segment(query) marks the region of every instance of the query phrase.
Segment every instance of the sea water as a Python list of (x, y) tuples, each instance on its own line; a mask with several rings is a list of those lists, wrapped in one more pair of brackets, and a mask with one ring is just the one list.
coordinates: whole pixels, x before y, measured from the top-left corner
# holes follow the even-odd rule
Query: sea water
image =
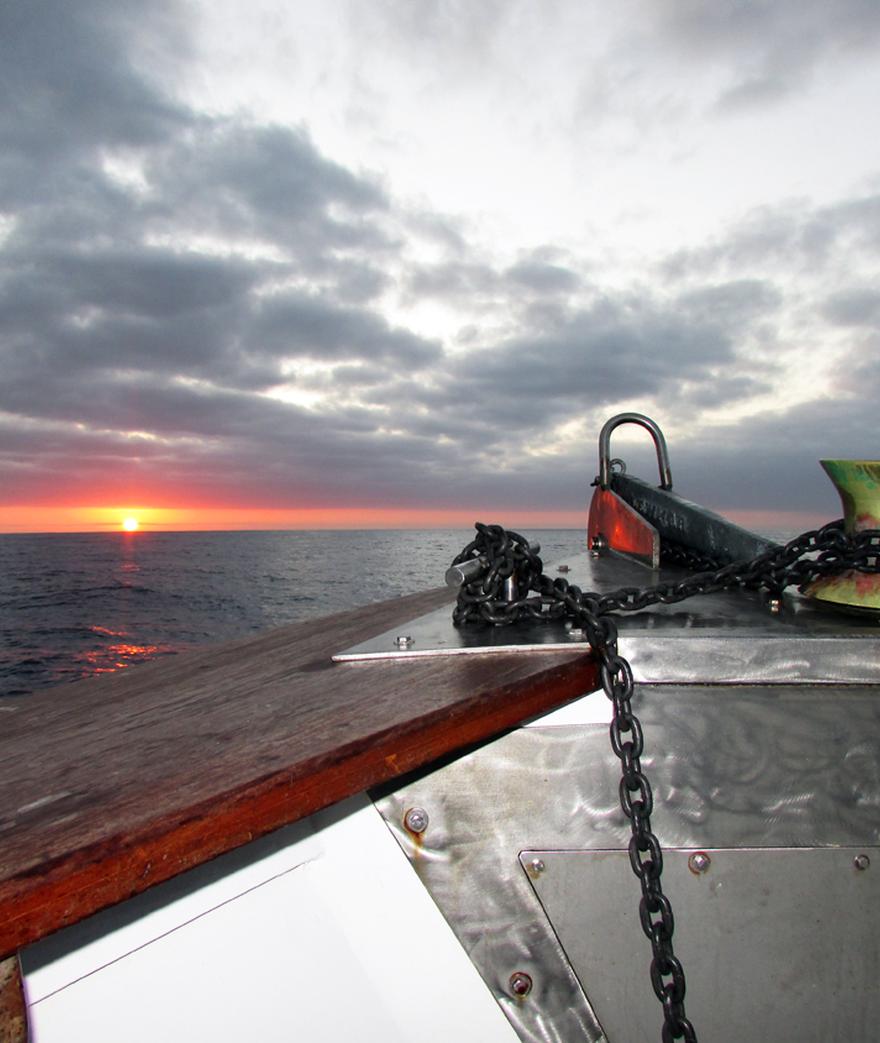
[[(380, 600), (441, 586), (450, 560), (474, 537), (473, 529), (412, 531), (226, 532), (0, 535), (0, 698), (64, 697), (63, 682), (124, 670), (144, 661)], [(548, 565), (584, 550), (584, 530), (530, 530), (523, 534), (541, 544), (541, 555)]]

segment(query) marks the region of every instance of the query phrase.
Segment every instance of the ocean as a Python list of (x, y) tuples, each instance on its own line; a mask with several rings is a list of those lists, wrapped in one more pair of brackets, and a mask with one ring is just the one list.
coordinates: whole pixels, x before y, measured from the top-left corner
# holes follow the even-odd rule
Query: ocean
[[(64, 683), (135, 667), (142, 662), (372, 602), (443, 585), (445, 570), (455, 555), (473, 538), (473, 530), (111, 533), (0, 535), (0, 698), (62, 698)], [(523, 535), (541, 544), (541, 554), (547, 565), (584, 550), (584, 530), (527, 530)]]

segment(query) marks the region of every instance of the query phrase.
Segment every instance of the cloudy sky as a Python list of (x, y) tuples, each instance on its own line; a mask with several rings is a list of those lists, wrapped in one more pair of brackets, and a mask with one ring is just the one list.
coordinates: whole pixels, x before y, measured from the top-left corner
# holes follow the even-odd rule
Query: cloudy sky
[[(0, 19), (0, 530), (92, 527), (134, 508), (153, 526), (469, 524), (476, 517), (512, 524), (581, 524), (596, 468), (597, 429), (614, 412), (635, 409), (655, 417), (667, 433), (677, 491), (748, 522), (792, 527), (840, 514), (837, 498), (816, 462), (820, 457), (880, 457), (876, 404), (880, 393), (880, 3), (870, 0), (272, 0), (4, 0)], [(643, 431), (614, 441), (633, 473), (654, 475)]]

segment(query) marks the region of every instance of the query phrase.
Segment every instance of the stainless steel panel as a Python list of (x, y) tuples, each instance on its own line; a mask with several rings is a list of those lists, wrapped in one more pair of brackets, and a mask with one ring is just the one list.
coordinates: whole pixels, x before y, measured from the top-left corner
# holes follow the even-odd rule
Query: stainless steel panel
[[(607, 726), (568, 727), (532, 727), (513, 732), (377, 798), (377, 805), (451, 926), (525, 1041), (599, 1040), (601, 1031), (555, 934), (518, 862), (521, 850), (624, 850), (630, 833), (617, 801), (619, 767), (610, 751)], [(673, 848), (877, 846), (880, 842), (880, 687), (713, 687), (639, 686), (633, 704), (645, 727), (646, 755), (642, 758), (656, 791), (654, 826), (664, 846)], [(520, 969), (532, 975), (535, 985), (529, 996), (515, 1000), (508, 991), (509, 976)], [(424, 808), (430, 821), (424, 833), (413, 835), (402, 824), (410, 807)], [(640, 896), (636, 879), (624, 877), (628, 910), (635, 911)], [(651, 995), (647, 973), (650, 951), (645, 940), (642, 986)]]
[[(664, 851), (664, 888), (676, 913), (675, 948), (687, 974), (686, 1010), (700, 1038), (717, 1043), (740, 1043), (743, 1039), (823, 1043), (829, 1040), (868, 1040), (880, 1037), (880, 848), (708, 850), (709, 867), (699, 875), (688, 868), (689, 851)], [(653, 1043), (659, 1038), (663, 1013), (646, 979), (646, 941), (632, 897), (632, 876), (627, 853), (618, 851), (524, 851), (520, 859), (611, 1043)], [(869, 856), (870, 865), (862, 872), (853, 865), (857, 856)]]
[[(794, 593), (786, 595), (781, 612), (772, 613), (762, 597), (752, 592), (739, 591), (693, 598), (678, 605), (657, 605), (641, 612), (617, 615), (622, 653), (631, 661), (636, 679), (648, 683), (880, 683), (880, 622), (874, 618), (835, 611)], [(335, 655), (334, 660), (506, 652), (539, 653), (575, 647), (589, 648), (580, 633), (573, 634), (563, 623), (524, 622), (506, 627), (454, 627), (449, 607), (436, 611)], [(601, 591), (656, 581), (657, 573), (611, 555), (596, 560), (585, 554), (573, 560), (567, 578), (583, 588)], [(660, 574), (663, 579), (681, 576), (675, 569)]]

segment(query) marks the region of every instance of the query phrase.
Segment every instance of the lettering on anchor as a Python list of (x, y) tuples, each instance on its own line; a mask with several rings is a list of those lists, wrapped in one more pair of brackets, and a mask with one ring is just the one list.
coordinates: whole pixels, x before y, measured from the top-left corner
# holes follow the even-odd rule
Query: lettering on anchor
[(676, 531), (680, 533), (685, 533), (689, 530), (688, 520), (686, 516), (672, 509), (658, 505), (647, 499), (638, 496), (633, 498), (633, 505), (638, 512), (651, 521), (658, 523), (658, 527)]

